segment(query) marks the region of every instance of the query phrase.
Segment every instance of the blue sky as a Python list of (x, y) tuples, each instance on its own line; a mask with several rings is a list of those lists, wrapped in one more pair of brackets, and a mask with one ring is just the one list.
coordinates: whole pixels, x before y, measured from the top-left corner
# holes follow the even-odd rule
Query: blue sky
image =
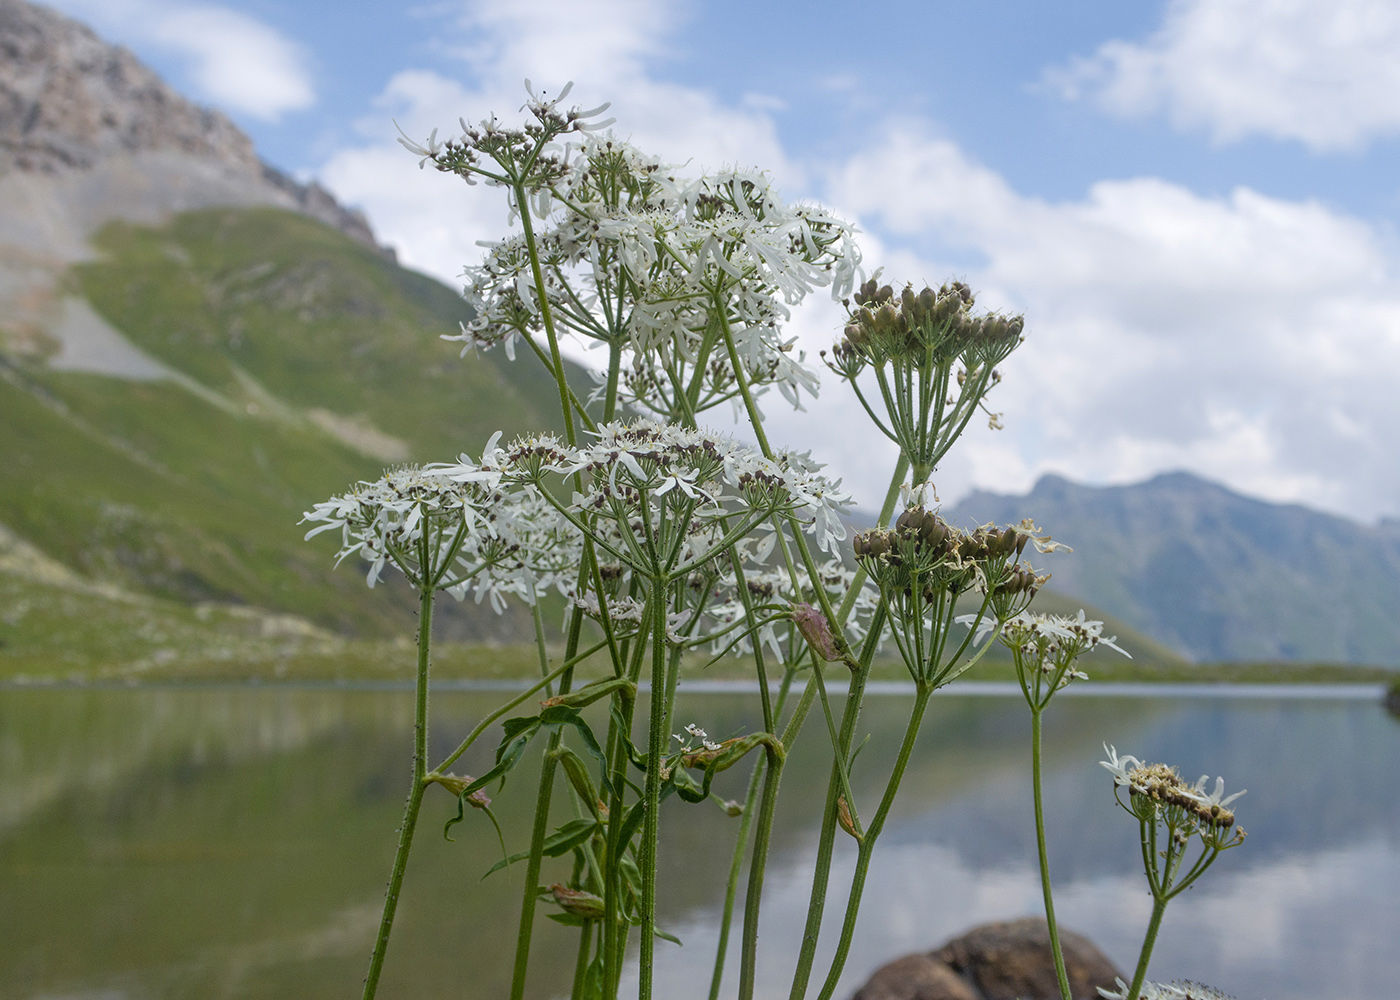
[[(1370, 518), (1400, 514), (1400, 467), (1393, 452), (1400, 425), (1400, 244), (1394, 233), (1400, 210), (1400, 5), (1362, 0), (1211, 0), (963, 3), (767, 4), (618, 0), (590, 3), (460, 0), (400, 8), (389, 4), (60, 0), (54, 4), (132, 49), (186, 94), (228, 112), (254, 139), (266, 159), (361, 206), (406, 262), (450, 281), (505, 222), (490, 192), (418, 170), (394, 144), (393, 117), (415, 136), (520, 106), (522, 76), (548, 88), (571, 78), (584, 105), (613, 100), (618, 132), (696, 171), (735, 162), (771, 169), (787, 196), (820, 199), (860, 223), (868, 263), (900, 282), (966, 278), (989, 306), (1026, 311), (1028, 338), (993, 399), (1007, 430), (975, 432), (939, 474), (945, 501), (975, 486), (1022, 491), (1048, 470), (1093, 483), (1133, 482), (1165, 469), (1187, 468), (1249, 493)], [(890, 452), (864, 430), (850, 400), (831, 383), (810, 416), (768, 410), (778, 437), (815, 449), (865, 501), (880, 491)], [(829, 344), (840, 311), (816, 301), (795, 316), (790, 329), (812, 350)]]

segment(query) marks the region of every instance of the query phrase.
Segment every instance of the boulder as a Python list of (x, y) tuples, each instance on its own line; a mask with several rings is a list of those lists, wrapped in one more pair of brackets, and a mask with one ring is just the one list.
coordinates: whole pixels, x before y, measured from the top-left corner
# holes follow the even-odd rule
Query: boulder
[(972, 986), (944, 962), (926, 954), (911, 954), (887, 964), (876, 971), (866, 983), (854, 994), (852, 1000), (983, 1000)]
[[(907, 955), (878, 969), (851, 1000), (1060, 1000), (1046, 921), (1037, 917), (981, 925), (930, 953)], [(1060, 928), (1061, 945), (1072, 993), (1077, 998), (1097, 998), (1099, 985), (1111, 990), (1121, 973), (1085, 936)]]

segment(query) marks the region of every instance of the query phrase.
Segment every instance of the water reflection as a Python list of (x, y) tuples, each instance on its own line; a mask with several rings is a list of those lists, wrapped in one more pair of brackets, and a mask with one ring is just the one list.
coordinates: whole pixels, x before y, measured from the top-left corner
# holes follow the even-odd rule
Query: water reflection
[[(0, 692), (0, 998), (344, 997), (356, 993), (372, 938), (401, 806), (412, 723), (411, 696), (401, 693), (147, 689)], [(1249, 787), (1239, 812), (1250, 839), (1169, 910), (1152, 971), (1155, 977), (1191, 976), (1245, 997), (1349, 998), (1392, 995), (1400, 972), (1400, 727), (1370, 702), (1106, 698), (1063, 700), (1052, 709), (1047, 733), (1049, 834), (1062, 921), (1096, 940), (1122, 966), (1132, 961), (1149, 911), (1132, 820), (1115, 810), (1099, 744), (1179, 764), (1185, 775), (1224, 773), (1231, 788)], [(871, 876), (863, 920), (839, 997), (890, 956), (935, 946), (975, 923), (1037, 912), (1040, 902), (1031, 831), (1024, 707), (1003, 697), (937, 699)], [(500, 850), (485, 822), (462, 824), (446, 844), (429, 824), (408, 878), (381, 996), (496, 997), (506, 992), (519, 868), (479, 881)], [(662, 982), (706, 985), (734, 822), (712, 807), (674, 804), (664, 829), (662, 921), (686, 946), (661, 946)], [(825, 788), (819, 725), (804, 732), (785, 777), (764, 908), (762, 996), (783, 996), (806, 910), (816, 819)], [(887, 769), (905, 705), (899, 698), (878, 698), (863, 719), (875, 736), (857, 763), (858, 780), (872, 781)], [(568, 933), (542, 921), (532, 996), (556, 995), (565, 988), (574, 957)], [(706, 694), (685, 699), (679, 714), (725, 736), (753, 725), (747, 698)], [(437, 697), (434, 742), (444, 753), (499, 696), (448, 693)], [(521, 773), (496, 801), (513, 846), (524, 840), (533, 778)], [(445, 793), (426, 807), (429, 821), (454, 812)], [(839, 854), (832, 885), (847, 883), (853, 857)], [(828, 943), (841, 914), (835, 892), (828, 908)], [(478, 774), (490, 753), (484, 746), (463, 764)], [(742, 777), (731, 773), (721, 795), (740, 796)]]

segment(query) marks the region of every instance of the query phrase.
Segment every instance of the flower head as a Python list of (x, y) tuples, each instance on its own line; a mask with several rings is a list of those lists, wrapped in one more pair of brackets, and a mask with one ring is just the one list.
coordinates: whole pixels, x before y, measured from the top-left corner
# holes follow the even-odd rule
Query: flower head
[(1224, 778), (1217, 777), (1213, 792), (1208, 794), (1204, 791), (1209, 777), (1203, 774), (1191, 788), (1190, 793), (1199, 803), (1198, 811), (1206, 821), (1219, 828), (1226, 829), (1233, 825), (1235, 818), (1234, 813), (1228, 808), (1229, 804), (1245, 794), (1246, 789), (1224, 797)]
[[(573, 497), (568, 509), (610, 556), (648, 577), (676, 575), (711, 558), (741, 534), (735, 525), (753, 527), (774, 514), (792, 514), (806, 523), (822, 550), (830, 549), (845, 533), (838, 515), (849, 497), (805, 464), (784, 455), (772, 460), (727, 436), (644, 419), (600, 425), (591, 443), (568, 449), (552, 443), (510, 448), (517, 478), (540, 487), (546, 473), (580, 474), (584, 489)], [(543, 451), (549, 452), (549, 460), (526, 461)]]
[[(635, 408), (665, 416), (701, 411), (737, 398), (739, 374), (753, 387), (777, 386), (794, 405), (817, 390), (817, 376), (781, 330), (791, 307), (816, 288), (830, 285), (838, 298), (848, 294), (860, 261), (853, 228), (818, 207), (784, 202), (764, 173), (727, 171), (691, 179), (612, 136), (589, 135), (578, 151), (556, 166), (555, 174), (533, 203), (542, 220), (534, 238), (544, 283), (539, 288), (522, 234), (490, 245), (480, 266), (468, 267), (465, 295), (475, 312), (458, 337), (467, 347), (503, 344), (508, 350), (542, 325), (541, 298), (553, 303), (556, 322), (569, 332), (625, 348), (617, 389)], [(722, 327), (733, 341), (734, 356), (714, 336)]]
[(503, 483), (498, 433), (488, 444), (479, 463), (462, 456), (457, 463), (392, 468), (376, 481), (358, 483), (351, 490), (319, 504), (304, 514), (303, 521), (315, 524), (306, 537), (339, 528), (343, 540), (336, 562), (356, 553), (369, 563), (367, 582), (373, 587), (388, 565), (405, 572), (417, 586), (445, 590), (460, 599), (473, 592), (478, 602), (489, 597), (492, 607), (500, 613), (511, 595), (533, 604), (539, 591), (562, 586), (579, 565), (581, 536), (536, 490)]
[[(1188, 981), (1176, 981), (1165, 984), (1144, 981), (1137, 994), (1138, 1000), (1233, 1000), (1228, 995), (1212, 987)], [(1131, 987), (1120, 978), (1116, 978), (1117, 989), (1113, 991), (1098, 987), (1099, 995), (1107, 1000), (1129, 1000)]]

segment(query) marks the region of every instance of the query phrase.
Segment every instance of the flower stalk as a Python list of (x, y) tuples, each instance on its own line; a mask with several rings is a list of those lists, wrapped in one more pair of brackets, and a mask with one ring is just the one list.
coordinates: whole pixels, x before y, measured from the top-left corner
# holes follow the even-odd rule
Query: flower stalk
[[(526, 347), (557, 385), (562, 432), (491, 438), (477, 458), (393, 469), (309, 510), (310, 533), (340, 531), (340, 557), (365, 561), (368, 585), (398, 570), (420, 591), (413, 776), (364, 997), (376, 991), (426, 787), (440, 783), (466, 804), (489, 811), (484, 787), (506, 777), (530, 749), (544, 752), (526, 849), (495, 866), (526, 862), (509, 997), (526, 996), (539, 910), (577, 931), (572, 999), (616, 1000), (635, 927), (640, 1000), (669, 995), (656, 963), (661, 812), (719, 801), (711, 781), (755, 751), (743, 806), (721, 803), (739, 818), (709, 996), (718, 998), (746, 853), (738, 996), (748, 1000), (760, 992), (758, 925), (785, 760), (818, 701), (831, 760), (808, 911), (789, 996), (805, 998), (815, 965), (838, 828), (858, 843), (840, 931), (818, 997), (831, 1000), (852, 946), (871, 861), (913, 754), (932, 694), (971, 668), (998, 642), (1009, 649), (1032, 719), (1032, 782), (1043, 893), (1061, 999), (1070, 993), (1054, 912), (1042, 786), (1042, 717), (1054, 693), (1083, 676), (1076, 660), (1099, 644), (1118, 649), (1099, 622), (1032, 614), (1028, 607), (1046, 579), (1020, 558), (1060, 547), (1031, 523), (963, 529), (942, 519), (932, 477), (978, 411), (1000, 426), (986, 401), (1023, 334), (1022, 317), (974, 312), (973, 292), (959, 281), (917, 291), (865, 279), (852, 227), (816, 206), (784, 203), (765, 174), (733, 169), (692, 179), (603, 131), (602, 108), (568, 108), (528, 86), (522, 126), (486, 119), (451, 139), (401, 140), (426, 166), (504, 189), (517, 228), (467, 271), (470, 317), (457, 338), (469, 349)], [(899, 452), (879, 522), (844, 546), (847, 496), (810, 457), (773, 448), (758, 399), (774, 389), (794, 405), (818, 393), (817, 377), (782, 327), (793, 305), (826, 286), (850, 315), (827, 364)], [(523, 602), (534, 624), (540, 679), (486, 715), (434, 770), (426, 768), (432, 603), (439, 590), (501, 611)], [(1109, 752), (1120, 804), (1138, 819), (1154, 909), (1133, 982), (1120, 995), (1138, 997), (1167, 903), (1242, 839), (1225, 795)], [(749, 656), (761, 730), (711, 738), (697, 721), (673, 733), (683, 653)], [(887, 635), (915, 686), (903, 739), (874, 810), (851, 762), (872, 664)], [(607, 345), (607, 363), (590, 390), (571, 384), (561, 340), (567, 336)], [(701, 416), (725, 402), (746, 413), (756, 448), (703, 429)], [(447, 771), (482, 735), (500, 725), (494, 766), (474, 780)], [(565, 602), (563, 660), (552, 667), (544, 598)], [(830, 662), (850, 670), (839, 720), (825, 681)], [(644, 719), (637, 717), (637, 685), (650, 676)], [(776, 701), (768, 690), (770, 666), (784, 678)], [(788, 693), (800, 682), (801, 693), (783, 725)], [(575, 689), (576, 668), (600, 675)], [(1187, 866), (1186, 845), (1196, 838), (1201, 850)]]

